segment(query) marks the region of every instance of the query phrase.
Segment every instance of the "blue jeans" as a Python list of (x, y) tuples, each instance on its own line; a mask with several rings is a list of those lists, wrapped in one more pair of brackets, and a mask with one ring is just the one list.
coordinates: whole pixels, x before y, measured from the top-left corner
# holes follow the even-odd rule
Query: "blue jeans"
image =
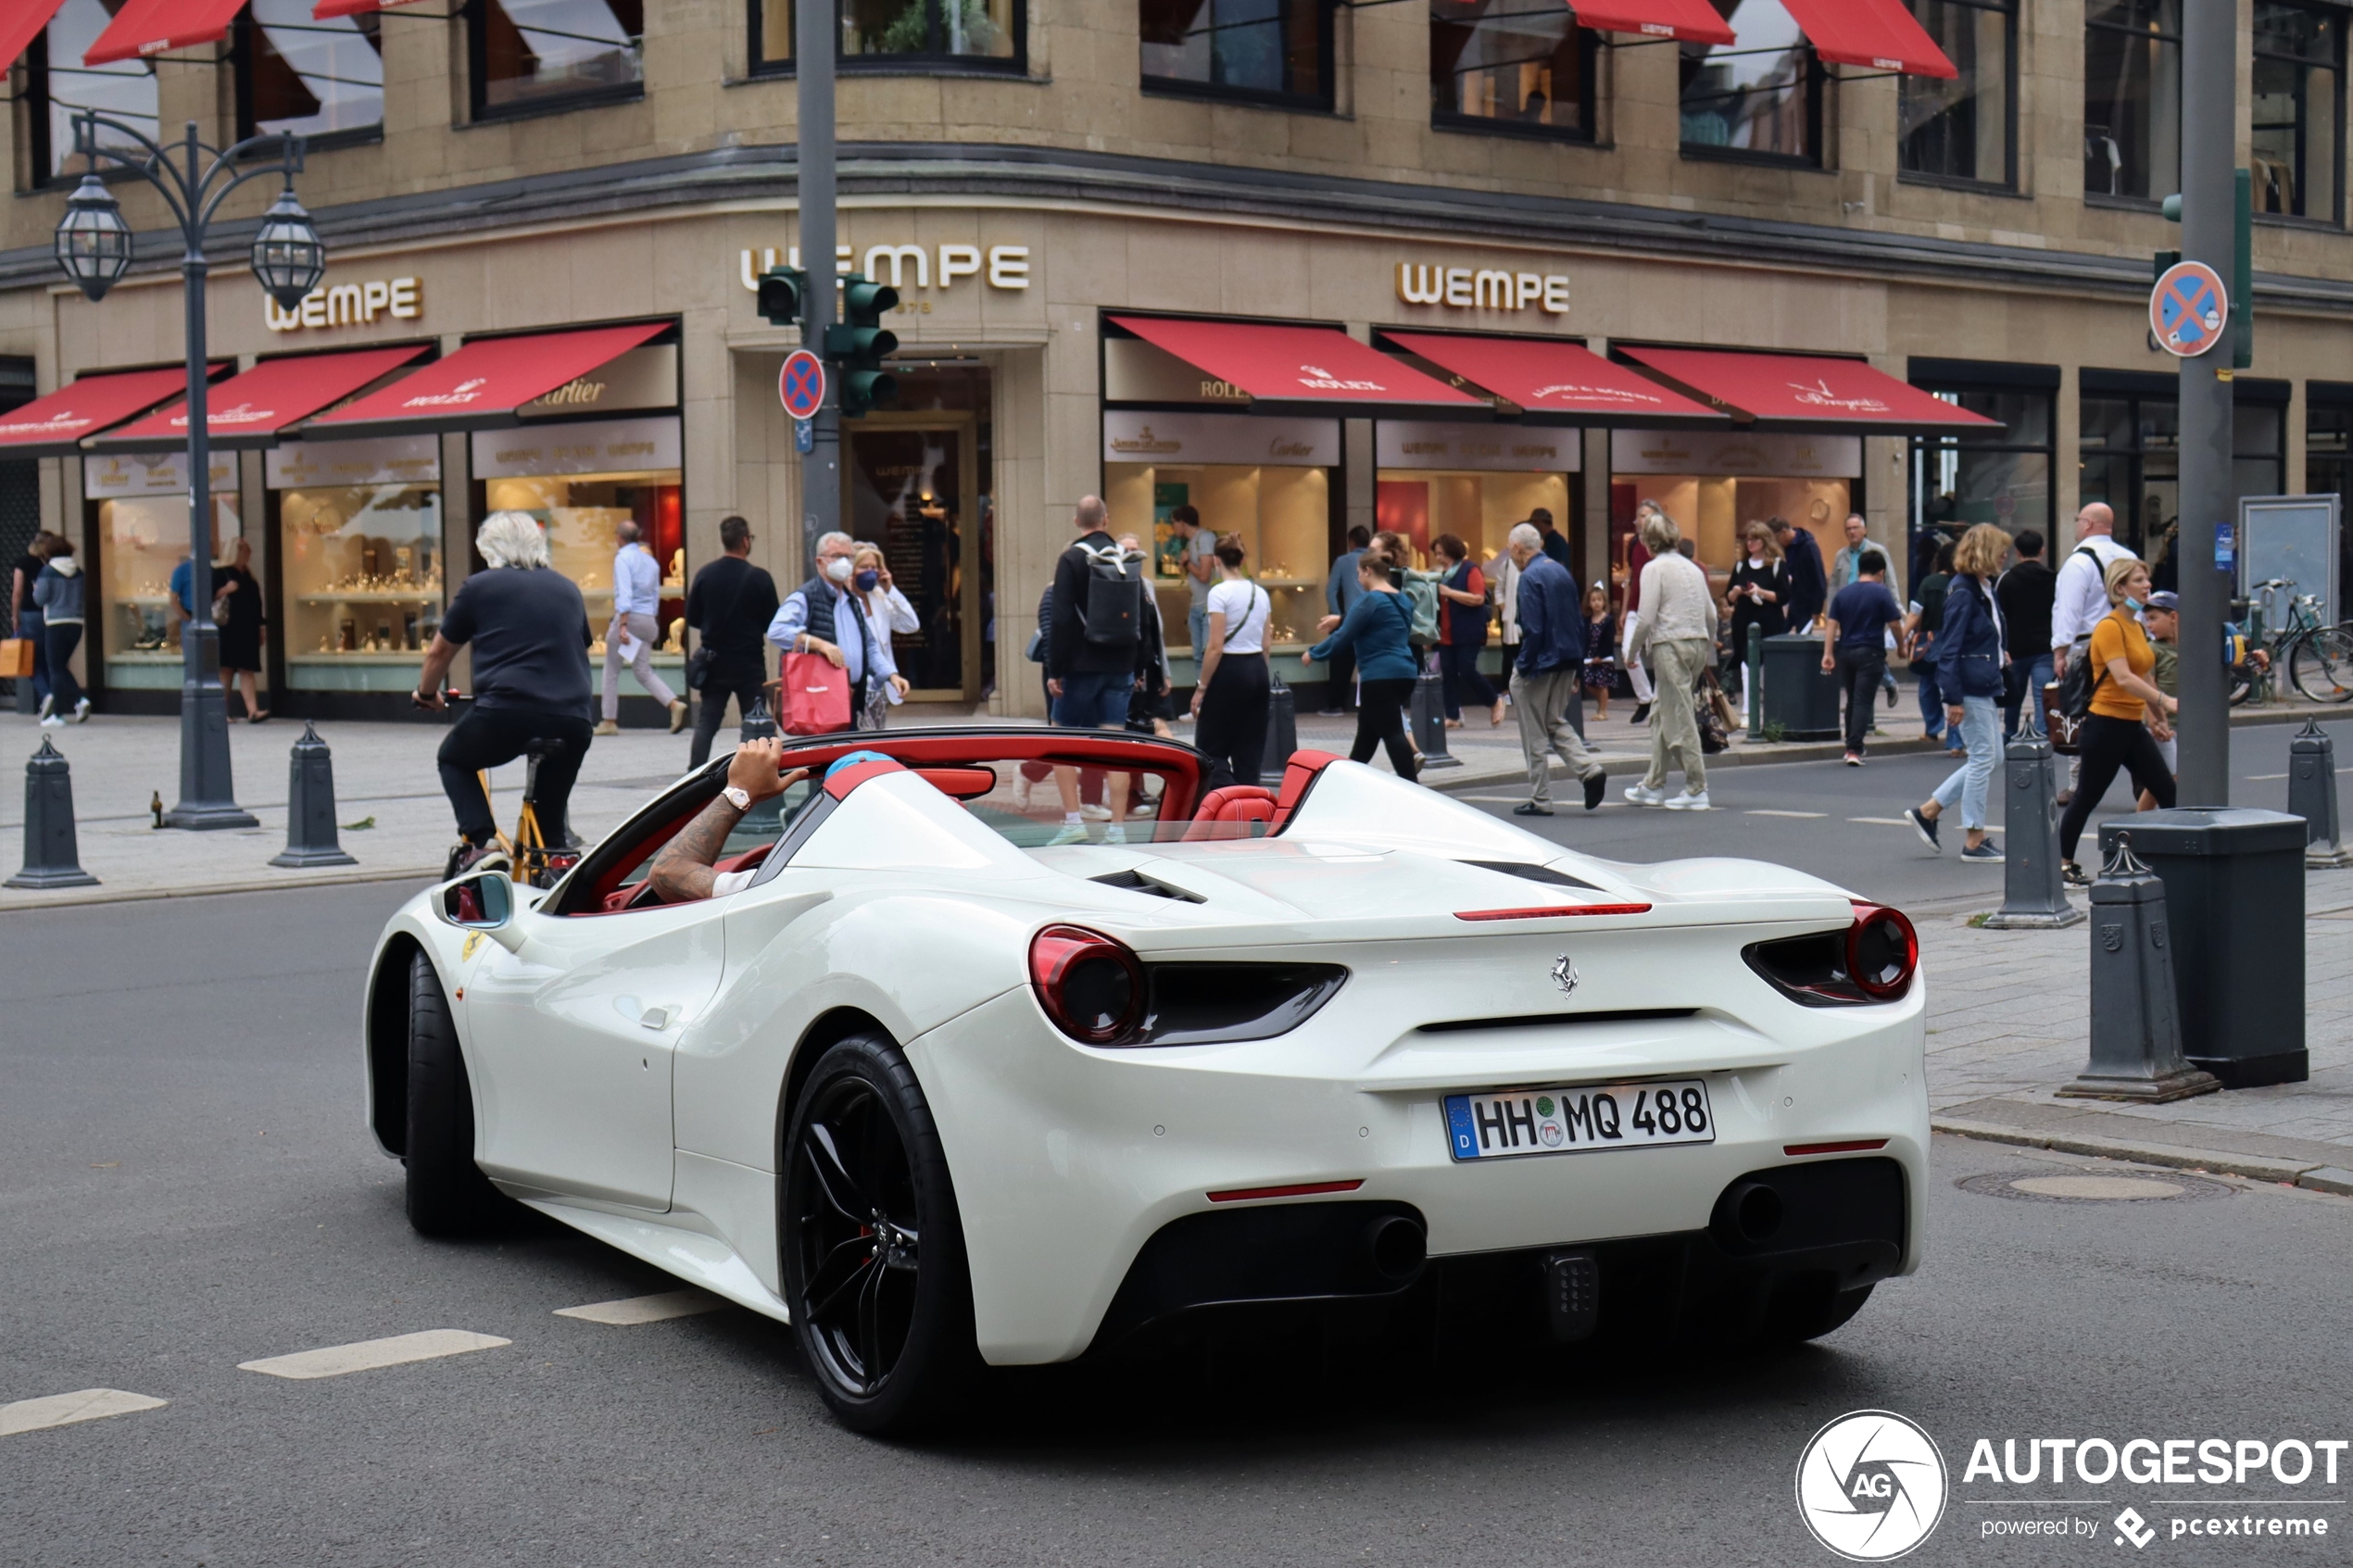
[(1207, 651), (1208, 612), (1204, 606), (1189, 609), (1188, 624), (1197, 670)]
[(1946, 726), (1944, 709), (1935, 666), (1931, 661), (1916, 660), (1910, 665), (1918, 685), (1918, 700), (1927, 739), (1937, 740), (1944, 738)]
[[(2054, 678), (2053, 663), (2049, 654), (2045, 653), (2035, 658), (2026, 668), (2021, 685), (2015, 687), (2017, 697), (2005, 703), (2005, 739), (2013, 738), (2021, 732), (2037, 736), (2045, 734), (2041, 696), (2043, 688)], [(2015, 680), (2017, 666), (2012, 665), (2009, 672)]]
[(1932, 797), (1942, 811), (1950, 809), (1957, 802), (1960, 805), (1963, 828), (1976, 832), (1985, 828), (1989, 784), (2004, 753), (1993, 696), (1969, 696), (1960, 699), (1965, 714), (1958, 729), (1967, 747), (1968, 759), (1938, 786)]

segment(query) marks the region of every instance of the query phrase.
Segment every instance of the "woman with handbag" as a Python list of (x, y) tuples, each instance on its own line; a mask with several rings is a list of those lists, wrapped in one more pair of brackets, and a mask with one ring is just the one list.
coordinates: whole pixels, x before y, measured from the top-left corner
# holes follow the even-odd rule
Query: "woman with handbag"
[(2006, 857), (1986, 832), (1989, 785), (2004, 753), (1998, 706), (2004, 689), (2005, 626), (1991, 585), (2009, 549), (2010, 536), (1993, 524), (1973, 525), (1953, 549), (1953, 573), (1945, 592), (1936, 635), (1934, 680), (1944, 707), (1943, 716), (1966, 746), (1967, 759), (1940, 784), (1931, 798), (1905, 814), (1923, 841), (1939, 853), (1938, 822), (1944, 811), (1958, 802), (1966, 837), (1960, 859), (1972, 863), (2001, 864)]
[(1343, 617), (1327, 615), (1318, 623), (1325, 639), (1302, 656), (1305, 666), (1328, 661), (1332, 653), (1344, 647), (1354, 651), (1359, 681), (1358, 727), (1350, 756), (1353, 761), (1369, 761), (1375, 750), (1385, 746), (1396, 774), (1410, 781), (1418, 775), (1418, 759), (1406, 733), (1403, 713), (1416, 684), (1417, 663), (1411, 644), (1413, 613), (1397, 583), (1401, 569), (1378, 547), (1365, 551), (1357, 561), (1358, 581), (1365, 591)]
[(890, 708), (902, 704), (910, 684), (898, 669), (893, 634), (920, 632), (920, 619), (903, 594), (896, 587), (880, 548), (872, 545), (860, 545), (853, 558), (852, 587), (865, 607), (876, 651), (877, 672), (884, 678), (868, 680), (865, 709), (857, 728), (878, 731), (886, 727)]
[(1205, 653), (1191, 701), (1191, 713), (1196, 721), (1195, 746), (1210, 758), (1209, 787), (1260, 784), (1271, 690), (1265, 639), (1272, 603), (1264, 590), (1243, 571), (1244, 551), (1238, 537), (1229, 534), (1219, 540), (1214, 549), (1222, 580), (1209, 590)]
[(46, 654), (44, 619), (32, 589), (44, 565), (51, 536), (46, 531), (40, 531), (30, 543), (26, 552), (14, 562), (11, 571), (12, 638), (29, 645), (31, 668), (29, 673), (17, 678), (31, 680), (40, 715), (47, 715), (51, 693)]
[(2137, 617), (2153, 593), (2147, 565), (2129, 556), (2109, 562), (2105, 572), (2106, 592), (2112, 608), (2093, 628), (2086, 657), (2092, 683), (2088, 712), (2078, 733), (2082, 774), (2060, 823), (2061, 871), (2069, 886), (2088, 887), (2092, 878), (2075, 860), (2081, 834), (2120, 770), (2128, 770), (2135, 785), (2163, 809), (2174, 807), (2176, 785), (2158, 743), (2171, 737), (2178, 702), (2154, 684), (2155, 653)]
[(1490, 611), (1485, 573), (1469, 558), (1468, 546), (1458, 536), (1448, 533), (1433, 542), (1433, 548), (1447, 565), (1434, 589), (1439, 598), (1441, 670), (1447, 727), (1461, 728), (1461, 709), (1464, 702), (1490, 709), (1491, 727), (1499, 727), (1504, 717), (1504, 701), (1478, 669), (1478, 658), (1485, 646)]

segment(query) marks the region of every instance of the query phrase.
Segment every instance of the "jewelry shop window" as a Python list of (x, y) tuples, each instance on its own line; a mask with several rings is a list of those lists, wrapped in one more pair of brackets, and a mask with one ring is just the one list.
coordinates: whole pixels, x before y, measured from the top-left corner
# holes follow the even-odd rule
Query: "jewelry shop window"
[[(82, 67), (82, 58), (111, 21), (114, 8), (101, 0), (66, 0), (25, 56), (33, 159), (31, 171), (36, 185), (79, 178), (81, 160), (73, 158), (72, 116), (88, 107), (125, 122), (153, 139), (158, 132), (157, 83), (151, 59), (124, 60), (99, 67)], [(129, 149), (132, 144), (101, 126), (101, 142)]]
[(1820, 109), (1825, 80), (1819, 60), (1780, 0), (1710, 0), (1739, 40), (1731, 47), (1692, 43), (1680, 44), (1680, 140), (1685, 154), (1741, 156), (1812, 166), (1819, 163)]
[(1433, 122), (1441, 126), (1526, 132), (1590, 141), (1593, 133), (1595, 34), (1577, 25), (1572, 12), (1555, 0), (1430, 0), (1430, 52)]
[(2016, 0), (1910, 0), (1914, 16), (1958, 71), (1952, 81), (1906, 74), (1899, 82), (1899, 157), (1902, 172), (1935, 180), (2009, 187), (2016, 183), (2012, 153), (2014, 122)]
[(1332, 101), (1332, 11), (1327, 0), (1140, 0), (1141, 74), (1145, 90), (1257, 101), (1272, 106), (1328, 109)]
[(478, 119), (637, 97), (643, 92), (644, 0), (472, 0), (466, 6), (473, 114)]
[(2087, 0), (2083, 84), (2084, 188), (2086, 194), (2157, 200), (2178, 190), (2181, 119), (2181, 0)]
[[(103, 659), (106, 688), (178, 691), (182, 684), (182, 656), (178, 635), (185, 615), (173, 602), (169, 584), (175, 567), (190, 558), (187, 465), (183, 453), (92, 455), (82, 460), (88, 538), (97, 546), (96, 590), (87, 607), (92, 659)], [(210, 465), (212, 559), (244, 531), (238, 510), (236, 456), (216, 451)]]
[(240, 137), (270, 132), (296, 132), (308, 137), (313, 149), (343, 140), (365, 140), (382, 132), (384, 94), (378, 14), (313, 19), (310, 0), (253, 0), (236, 25), (234, 39), (237, 107)]
[(265, 454), (265, 477), (275, 535), (287, 687), (296, 690), (396, 693), (415, 690), (424, 650), (437, 631), (447, 591), (443, 549), (443, 501), (437, 437), (421, 435), (376, 440), (285, 443)]

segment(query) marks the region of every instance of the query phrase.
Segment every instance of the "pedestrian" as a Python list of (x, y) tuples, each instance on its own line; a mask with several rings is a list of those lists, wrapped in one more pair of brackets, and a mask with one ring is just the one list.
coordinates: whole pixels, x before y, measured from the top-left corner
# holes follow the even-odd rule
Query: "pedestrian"
[(619, 734), (620, 672), (626, 663), (640, 685), (668, 709), (671, 734), (683, 730), (688, 715), (687, 704), (676, 696), (653, 670), (652, 651), (661, 635), (659, 610), (661, 568), (642, 544), (642, 528), (633, 520), (623, 519), (616, 526), (617, 546), (612, 567), (613, 613), (608, 629), (602, 675), (602, 721), (594, 732), (600, 736)]
[[(1944, 604), (1955, 569), (1957, 545), (1943, 545), (1933, 558), (1932, 571), (1916, 584), (1903, 626), (1902, 637), (1918, 687), (1918, 697), (1926, 738), (1932, 742), (1946, 740), (1945, 705), (1940, 696), (1934, 645), (1942, 624)], [(1952, 736), (1949, 749), (1957, 751), (1962, 747), (1958, 735)]]
[(1810, 632), (1827, 606), (1827, 579), (1819, 546), (1810, 530), (1800, 529), (1784, 518), (1774, 517), (1768, 520), (1768, 529), (1780, 549), (1790, 573), (1790, 595), (1784, 619), (1785, 632), (1801, 634)]
[(1835, 593), (1859, 580), (1861, 557), (1867, 551), (1879, 551), (1883, 560), (1889, 558), (1886, 551), (1868, 538), (1868, 521), (1859, 512), (1850, 512), (1843, 523), (1844, 546), (1836, 552), (1830, 564), (1829, 586), (1833, 597)]
[(1311, 668), (1342, 648), (1352, 652), (1356, 663), (1359, 696), (1356, 733), (1351, 752), (1352, 760), (1368, 762), (1377, 748), (1385, 747), (1395, 773), (1410, 782), (1418, 776), (1417, 757), (1405, 733), (1403, 709), (1411, 699), (1418, 667), (1411, 644), (1412, 612), (1396, 581), (1401, 571), (1382, 549), (1367, 549), (1357, 563), (1362, 594), (1345, 617), (1327, 615), (1318, 624), (1324, 639), (1302, 655), (1302, 663)]
[(729, 696), (735, 697), (740, 722), (761, 701), (766, 662), (764, 633), (780, 608), (773, 575), (749, 560), (753, 536), (748, 521), (738, 515), (723, 519), (718, 531), (723, 554), (698, 571), (686, 596), (685, 618), (698, 645), (686, 668), (687, 684), (701, 696), (690, 752), (690, 767), (698, 768), (708, 761), (717, 731), (724, 721)]
[[(1148, 592), (1141, 596), (1142, 679), (1129, 698), (1126, 731), (1173, 740), (1173, 689), (1165, 649), (1164, 630), (1155, 595)], [(1135, 563), (1140, 577), (1145, 558), (1139, 536), (1128, 533), (1116, 540), (1121, 550)]]
[(1845, 697), (1844, 761), (1848, 766), (1862, 767), (1874, 706), (1885, 667), (1885, 638), (1888, 626), (1900, 622), (1904, 612), (1885, 584), (1886, 558), (1878, 550), (1870, 550), (1860, 562), (1862, 576), (1833, 597), (1824, 621), (1822, 671), (1837, 675), (1839, 688)]
[(861, 544), (853, 553), (851, 586), (866, 613), (875, 655), (877, 678), (869, 682), (866, 699), (857, 728), (878, 731), (886, 727), (889, 709), (902, 703), (911, 686), (896, 663), (894, 635), (920, 632), (921, 618), (893, 583), (882, 551), (872, 544)]
[(268, 618), (261, 588), (250, 570), (252, 552), (250, 542), (241, 534), (232, 544), (228, 564), (215, 566), (212, 579), (220, 678), (225, 703), (234, 682), (242, 684), (247, 721), (256, 724), (267, 721), (271, 713), (258, 705), (257, 687), (268, 630)]
[(1461, 708), (1465, 701), (1489, 709), (1491, 728), (1501, 727), (1505, 703), (1478, 667), (1486, 642), (1490, 608), (1487, 578), (1480, 567), (1470, 559), (1467, 544), (1457, 535), (1446, 533), (1433, 542), (1433, 548), (1445, 563), (1435, 591), (1440, 599), (1440, 659), (1445, 719), (1448, 728), (1461, 728)]
[(2006, 666), (2005, 739), (2024, 732), (2038, 736), (2045, 734), (2042, 703), (2043, 687), (2052, 679), (2051, 633), (2056, 577), (2042, 558), (2045, 543), (2040, 532), (2030, 528), (2016, 534), (2012, 547), (2018, 560), (1996, 581), (1994, 594), (2003, 617), (2009, 663)]
[(1596, 697), (1598, 720), (1607, 719), (1607, 704), (1618, 675), (1618, 666), (1612, 653), (1617, 645), (1617, 620), (1610, 610), (1608, 593), (1604, 584), (1597, 581), (1587, 588), (1583, 608), (1586, 654), (1582, 674), (1583, 689)]
[(1727, 592), (1730, 602), (1730, 667), (1734, 673), (1736, 688), (1744, 686), (1749, 628), (1755, 626), (1763, 638), (1777, 635), (1783, 630), (1787, 601), (1792, 594), (1790, 571), (1768, 523), (1753, 521), (1743, 528), (1743, 555), (1731, 573)]
[(1208, 593), (1208, 644), (1189, 708), (1196, 723), (1194, 744), (1210, 760), (1208, 782), (1211, 788), (1259, 784), (1266, 734), (1270, 685), (1265, 634), (1272, 605), (1266, 594), (1244, 571), (1245, 553), (1238, 536), (1228, 534), (1215, 546), (1222, 578)]
[(69, 539), (52, 533), (42, 571), (33, 584), (33, 596), (43, 619), (51, 686), (50, 702), (44, 707), (40, 721), (43, 727), (58, 727), (67, 722), (84, 722), (91, 705), (71, 668), (71, 659), (82, 636), (86, 583)]
[[(1497, 619), (1500, 642), (1499, 677), (1494, 683), (1499, 703), (1509, 705), (1516, 700), (1512, 692), (1516, 657), (1521, 639), (1517, 618), (1517, 585), (1520, 573), (1507, 548), (1487, 563), (1490, 594)], [(1581, 703), (1578, 710), (1581, 721)]]
[(1529, 799), (1514, 807), (1516, 816), (1552, 816), (1549, 772), (1552, 757), (1556, 754), (1581, 782), (1586, 810), (1600, 806), (1606, 782), (1604, 765), (1566, 715), (1571, 703), (1581, 705), (1587, 629), (1574, 577), (1564, 566), (1542, 553), (1540, 533), (1523, 523), (1507, 534), (1507, 550), (1519, 571), (1518, 729), (1529, 780)]
[(1530, 509), (1527, 521), (1538, 530), (1541, 542), (1542, 553), (1567, 570), (1574, 571), (1573, 552), (1569, 541), (1557, 531), (1553, 514), (1546, 508), (1539, 507)]
[[(1349, 548), (1334, 559), (1324, 589), (1327, 613), (1343, 618), (1363, 592), (1355, 565), (1372, 541), (1372, 532), (1362, 524), (1351, 526), (1346, 534)], [(1343, 717), (1353, 706), (1354, 657), (1352, 648), (1339, 649), (1327, 671), (1326, 705), (1319, 712), (1322, 717)]]
[(2004, 752), (1994, 708), (2002, 694), (2007, 636), (1993, 583), (2011, 544), (2009, 536), (1993, 524), (1973, 525), (1957, 545), (1944, 546), (1952, 574), (1942, 602), (1933, 677), (1952, 729), (1964, 742), (1968, 759), (1940, 784), (1930, 799), (1905, 814), (1931, 850), (1939, 850), (1938, 822), (1944, 812), (1958, 801), (1966, 837), (1960, 859), (1972, 863), (2002, 863), (2003, 852), (1986, 833), (1989, 786)]
[[(2150, 682), (2168, 697), (2174, 699), (2178, 711), (2179, 626), (2178, 595), (2172, 591), (2156, 588), (2151, 593), (2141, 615), (2145, 630), (2151, 642), (2155, 660)], [(2178, 735), (2170, 733), (2157, 740), (2168, 772), (2175, 777), (2178, 790)], [(2144, 788), (2138, 798), (2139, 810), (2155, 809), (2154, 797)]]
[(1637, 504), (1632, 534), (1628, 543), (1626, 578), (1619, 628), (1619, 653), (1636, 704), (1629, 722), (1640, 727), (1651, 715), (1655, 691), (1643, 660), (1632, 652), (1641, 615), (1642, 574), (1652, 555), (1642, 539), (1651, 520), (1667, 516), (1655, 501), (1645, 499)]
[[(2114, 513), (2106, 503), (2095, 501), (2082, 506), (2075, 519), (2076, 546), (2056, 571), (2050, 634), (2051, 680), (2063, 682), (2070, 659), (2084, 656), (2095, 625), (2109, 613), (2105, 575), (2117, 560), (2137, 558), (2133, 551), (2113, 539)], [(2071, 762), (2069, 786), (2057, 797), (2062, 806), (2070, 802), (2083, 770), (2083, 754), (2080, 748)]]
[[(1046, 640), (1048, 690), (1051, 703), (1051, 722), (1061, 727), (1125, 729), (1130, 696), (1142, 673), (1141, 599), (1149, 591), (1137, 566), (1107, 532), (1108, 510), (1101, 497), (1088, 494), (1073, 509), (1076, 536), (1058, 559), (1052, 582), (1051, 618)], [(1057, 763), (1052, 770), (1063, 811), (1063, 826), (1047, 841), (1049, 847), (1086, 841), (1078, 767)], [(1129, 775), (1117, 771), (1108, 775), (1106, 844), (1125, 844)], [(1207, 637), (1206, 608), (1201, 636)]]
[(2093, 627), (2082, 655), (2090, 660), (2093, 681), (2089, 712), (2078, 736), (2082, 772), (2059, 825), (2063, 876), (2070, 886), (2088, 886), (2092, 879), (2076, 861), (2078, 844), (2086, 822), (2121, 768), (2129, 771), (2134, 784), (2162, 809), (2171, 809), (2176, 799), (2175, 784), (2158, 743), (2171, 737), (2178, 701), (2159, 691), (2150, 679), (2156, 665), (2156, 654), (2137, 618), (2152, 594), (2147, 566), (2127, 554), (2108, 562), (2103, 587), (2112, 608)]
[[(835, 531), (821, 534), (815, 549), (816, 574), (785, 596), (765, 633), (767, 642), (786, 653), (816, 653), (846, 676), (849, 690), (849, 720), (842, 728), (855, 728), (865, 710), (870, 684), (885, 679), (874, 633), (863, 602), (852, 590), (856, 541), (846, 533)], [(780, 684), (778, 721), (785, 720)]]
[(1207, 596), (1216, 576), (1215, 534), (1202, 527), (1197, 508), (1187, 503), (1173, 508), (1169, 521), (1182, 545), (1176, 558), (1186, 579), (1189, 595), (1189, 628), (1191, 651), (1197, 665), (1204, 650), (1207, 634)]
[(436, 766), (462, 841), (447, 874), (452, 877), (500, 861), (495, 819), (480, 774), (540, 748), (532, 804), (544, 843), (555, 847), (566, 844), (569, 797), (592, 740), (589, 649), (593, 637), (580, 589), (552, 565), (545, 532), (530, 513), (501, 509), (484, 519), (475, 546), (490, 569), (467, 577), (451, 602), (424, 657), (413, 702), (434, 711), (447, 706), (441, 684), (460, 646), (472, 646), (473, 701), (439, 746)]
[(32, 661), (31, 682), (39, 714), (44, 718), (50, 710), (51, 685), (48, 669), (44, 619), (32, 590), (44, 564), (52, 536), (45, 531), (37, 531), (24, 553), (11, 566), (10, 594), (13, 636), (31, 644)]
[[(1624, 792), (1630, 804), (1697, 810), (1711, 809), (1696, 716), (1696, 687), (1714, 653), (1718, 615), (1705, 570), (1679, 552), (1680, 529), (1663, 511), (1646, 521), (1643, 542), (1653, 557), (1643, 567), (1640, 584), (1642, 617), (1630, 651), (1635, 658), (1649, 657), (1655, 666), (1656, 708), (1652, 727), (1652, 757), (1645, 778)], [(1680, 769), (1685, 791), (1670, 798), (1664, 790), (1669, 769)]]

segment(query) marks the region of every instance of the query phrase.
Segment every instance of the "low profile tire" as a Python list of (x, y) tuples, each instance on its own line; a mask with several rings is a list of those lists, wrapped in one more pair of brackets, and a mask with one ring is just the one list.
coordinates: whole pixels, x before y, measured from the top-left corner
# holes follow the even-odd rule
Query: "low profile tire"
[(977, 1367), (970, 1280), (952, 1185), (936, 1125), (912, 1068), (887, 1038), (860, 1034), (831, 1046), (816, 1065), (794, 1107), (785, 1145), (785, 1206), (781, 1223), (784, 1279), (795, 1336), (827, 1406), (844, 1424), (863, 1434), (904, 1434), (937, 1425), (954, 1412)]
[(503, 1199), (473, 1163), (474, 1123), (470, 1084), (440, 979), (429, 958), (422, 951), (412, 957), (409, 977), (406, 1146), (406, 1211), (414, 1230), (431, 1236), (460, 1236), (482, 1230), (497, 1212)]

